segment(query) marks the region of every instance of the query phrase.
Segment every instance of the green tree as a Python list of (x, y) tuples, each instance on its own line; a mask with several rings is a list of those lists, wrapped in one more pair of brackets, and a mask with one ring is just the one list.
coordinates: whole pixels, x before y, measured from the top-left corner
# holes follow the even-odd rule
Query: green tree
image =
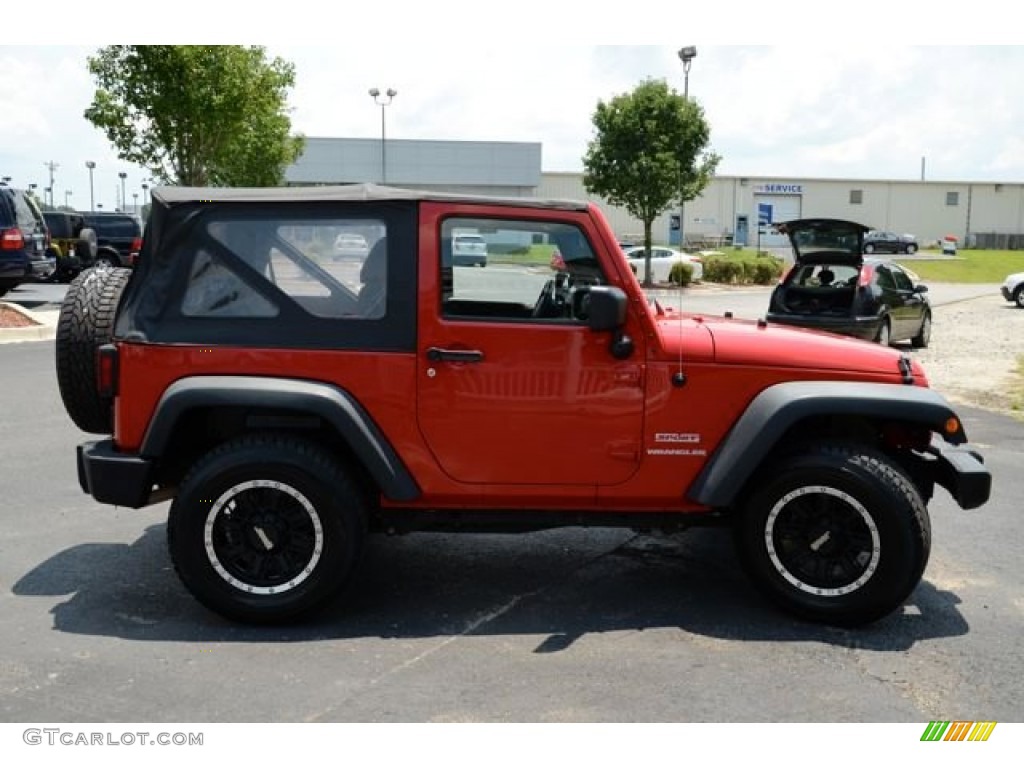
[(303, 150), (304, 138), (291, 135), (291, 122), (286, 104), (287, 90), (295, 85), (294, 66), (278, 57), (268, 61), (264, 48), (256, 46), (106, 46), (87, 61), (98, 88), (84, 116), (107, 135), (121, 159), (141, 165), (162, 183), (192, 186), (276, 186), (283, 182), (284, 170)]
[(629, 93), (617, 95), (608, 102), (599, 101), (592, 120), (597, 133), (584, 157), (584, 185), (589, 193), (599, 195), (615, 205), (622, 206), (643, 223), (645, 254), (644, 286), (651, 286), (650, 254), (652, 221), (671, 207), (696, 198), (711, 180), (720, 158), (708, 149), (710, 130), (701, 106), (669, 88), (665, 81), (647, 79)]

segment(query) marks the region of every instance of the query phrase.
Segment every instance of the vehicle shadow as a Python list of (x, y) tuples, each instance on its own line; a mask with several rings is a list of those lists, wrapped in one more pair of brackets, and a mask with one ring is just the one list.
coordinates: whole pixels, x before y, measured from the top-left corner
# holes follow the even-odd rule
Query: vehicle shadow
[(964, 635), (969, 627), (957, 607), (958, 597), (923, 580), (902, 611), (867, 627), (849, 630), (804, 623), (776, 610), (751, 587), (738, 565), (727, 530), (700, 529), (673, 536), (602, 530), (566, 529), (514, 536), (465, 534), (414, 534), (397, 538), (373, 537), (350, 594), (305, 623), (276, 627), (256, 627), (230, 623), (200, 606), (179, 582), (167, 554), (164, 526), (155, 524), (134, 544), (92, 543), (69, 548), (37, 566), (12, 587), (14, 595), (66, 597), (51, 607), (55, 629), (62, 632), (139, 640), (187, 642), (301, 642), (347, 638), (408, 638), (458, 636), (537, 635), (536, 654), (562, 651), (590, 633), (667, 628), (718, 639), (744, 641), (818, 642), (843, 647), (902, 652), (921, 640)]

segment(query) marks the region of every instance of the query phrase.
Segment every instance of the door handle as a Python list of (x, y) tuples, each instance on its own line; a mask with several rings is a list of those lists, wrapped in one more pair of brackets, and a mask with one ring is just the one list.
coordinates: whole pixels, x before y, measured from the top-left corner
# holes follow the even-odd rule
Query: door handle
[(453, 350), (434, 347), (427, 348), (427, 359), (433, 362), (439, 362), (443, 361), (448, 362), (471, 363), (481, 362), (483, 359), (483, 352), (476, 350)]

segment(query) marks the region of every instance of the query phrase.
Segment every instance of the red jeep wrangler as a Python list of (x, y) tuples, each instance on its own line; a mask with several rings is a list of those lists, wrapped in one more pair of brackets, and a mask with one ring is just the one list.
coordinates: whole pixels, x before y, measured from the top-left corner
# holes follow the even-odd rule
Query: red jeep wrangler
[[(987, 501), (991, 479), (949, 403), (929, 388), (919, 364), (895, 349), (811, 331), (664, 310), (645, 297), (600, 209), (587, 203), (484, 198), (366, 186), (296, 189), (157, 189), (138, 269), (92, 269), (75, 279), (61, 307), (56, 368), (65, 406), (79, 428), (109, 437), (78, 446), (79, 484), (99, 502), (137, 508), (172, 498), (168, 527), (169, 554), (184, 583), (204, 605), (232, 619), (261, 622), (291, 620), (331, 601), (351, 579), (367, 533), (430, 530), (519, 532), (561, 526), (609, 526), (674, 530), (707, 523), (732, 526), (740, 559), (756, 584), (783, 607), (808, 619), (850, 626), (876, 620), (900, 606), (920, 580), (931, 548), (927, 503), (937, 482), (965, 509)], [(488, 243), (489, 267), (482, 270), (453, 263), (453, 234), (476, 233)], [(359, 258), (337, 259), (333, 245), (342, 235), (363, 237), (369, 247)]]

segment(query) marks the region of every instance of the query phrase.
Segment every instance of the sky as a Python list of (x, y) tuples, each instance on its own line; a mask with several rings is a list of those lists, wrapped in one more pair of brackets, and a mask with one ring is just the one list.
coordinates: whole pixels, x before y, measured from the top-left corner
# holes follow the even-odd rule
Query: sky
[[(999, 6), (986, 0), (972, 2), (970, 18), (960, 6), (943, 2), (890, 4), (865, 0), (843, 19), (837, 5), (792, 1), (721, 3), (712, 11), (638, 0), (620, 5), (526, 0), (508, 5), (436, 0), (429, 4), (378, 2), (328, 14), (311, 0), (291, 0), (288, 20), (255, 13), (244, 21), (194, 0), (179, 0), (176, 18), (159, 20), (113, 12), (94, 30), (71, 14), (47, 34), (48, 46), (0, 46), (0, 177), (11, 176), (11, 186), (49, 186), (52, 161), (54, 201), (85, 208), (89, 203), (88, 160), (94, 161), (94, 200), (111, 210), (118, 202), (122, 171), (129, 208), (149, 173), (120, 160), (102, 133), (82, 117), (96, 90), (85, 60), (102, 45), (116, 43), (258, 44), (296, 66), (296, 85), (288, 97), (293, 130), (310, 137), (381, 137), (381, 111), (367, 92), (371, 87), (399, 92), (385, 111), (388, 138), (541, 142), (543, 172), (579, 172), (593, 129), (591, 118), (598, 102), (629, 91), (646, 78), (662, 79), (682, 94), (687, 85), (677, 51), (684, 44), (698, 47), (688, 78), (689, 95), (702, 106), (711, 127), (711, 149), (720, 155), (719, 175), (789, 178), (920, 179), (946, 181), (1024, 182), (1024, 46), (998, 46)], [(59, 17), (64, 0), (55, 1), (53, 15)]]

